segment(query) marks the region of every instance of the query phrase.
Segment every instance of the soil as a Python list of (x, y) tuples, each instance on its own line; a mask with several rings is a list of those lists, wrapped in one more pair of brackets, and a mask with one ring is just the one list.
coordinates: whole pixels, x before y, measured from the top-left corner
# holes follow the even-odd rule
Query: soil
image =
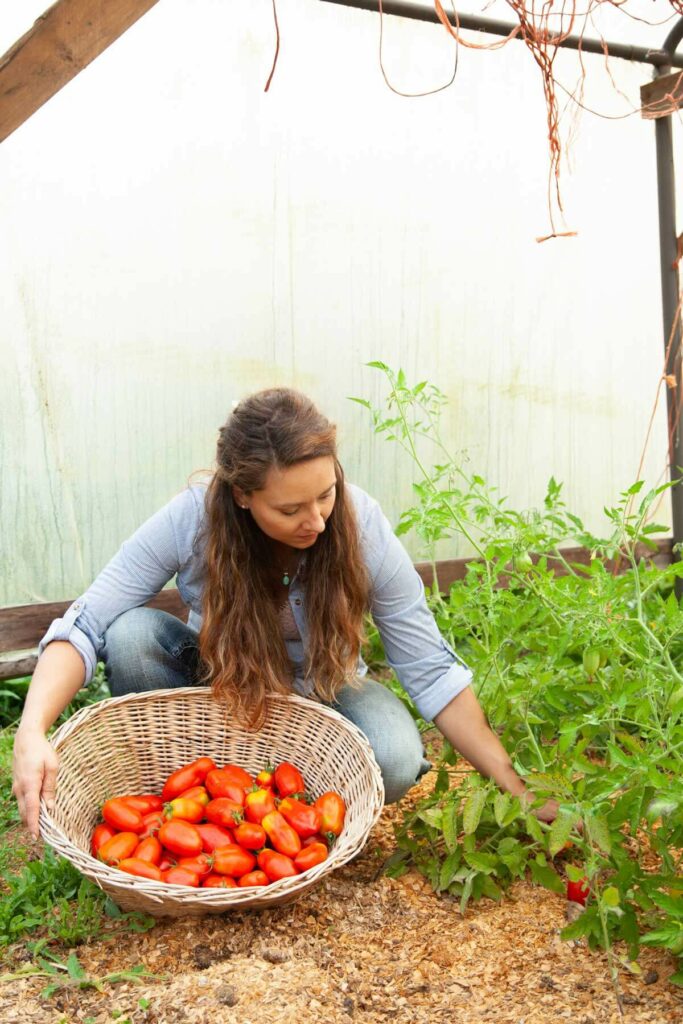
[[(301, 1020), (323, 1024), (451, 1024), (622, 1024), (682, 1024), (683, 992), (666, 981), (677, 967), (673, 958), (658, 950), (642, 950), (640, 976), (619, 971), (620, 1011), (604, 953), (590, 952), (584, 942), (563, 942), (559, 936), (569, 906), (563, 898), (525, 882), (516, 883), (500, 904), (485, 900), (471, 905), (462, 917), (456, 900), (436, 896), (422, 876), (412, 872), (395, 881), (377, 872), (393, 847), (392, 823), (401, 812), (393, 806), (384, 811), (363, 852), (354, 861), (325, 878), (317, 890), (309, 891), (298, 903), (266, 911), (243, 911), (219, 917), (162, 920), (149, 933), (114, 932), (109, 940), (91, 942), (75, 951), (88, 974), (97, 977), (142, 965), (156, 976), (141, 983), (104, 984), (101, 991), (66, 986), (46, 1000), (39, 995), (47, 982), (44, 978), (17, 979), (0, 985), (0, 1022), (22, 1024), (234, 1024), (298, 1024)], [(432, 789), (431, 773), (405, 799), (411, 802)]]

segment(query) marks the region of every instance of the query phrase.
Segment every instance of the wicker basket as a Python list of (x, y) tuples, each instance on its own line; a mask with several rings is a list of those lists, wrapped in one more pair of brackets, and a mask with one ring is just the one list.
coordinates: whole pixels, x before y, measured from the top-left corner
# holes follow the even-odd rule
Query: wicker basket
[[(266, 722), (257, 734), (243, 729), (211, 698), (209, 688), (189, 688), (133, 694), (102, 701), (79, 711), (50, 738), (60, 757), (55, 808), (50, 814), (41, 802), (40, 829), (44, 841), (103, 889), (124, 910), (142, 910), (156, 917), (221, 913), (234, 908), (267, 907), (294, 901), (332, 870), (349, 861), (361, 850), (382, 809), (384, 793), (381, 775), (369, 743), (357, 727), (328, 707), (296, 696), (269, 698)], [(266, 764), (290, 759), (298, 766), (314, 796), (335, 788), (347, 803), (345, 827), (326, 861), (298, 877), (283, 879), (264, 888), (195, 889), (129, 876), (95, 859), (89, 853), (91, 835), (104, 799), (128, 792), (160, 792), (165, 778), (174, 770), (201, 755), (211, 756), (219, 765), (234, 762), (255, 773)]]

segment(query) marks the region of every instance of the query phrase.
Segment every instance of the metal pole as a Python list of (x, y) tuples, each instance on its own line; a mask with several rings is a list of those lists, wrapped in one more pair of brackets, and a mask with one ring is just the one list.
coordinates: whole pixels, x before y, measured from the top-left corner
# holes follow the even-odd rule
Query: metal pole
[[(562, 48), (571, 48), (604, 56), (606, 45), (609, 56), (658, 66), (663, 65), (683, 68), (683, 55), (677, 56), (665, 50), (653, 50), (648, 48), (586, 38), (579, 36), (569, 36), (558, 44)], [(383, 14), (440, 24), (435, 8), (403, 0), (383, 0), (382, 7)], [(458, 14), (458, 22), (461, 28), (472, 29), (495, 35), (508, 36), (515, 28), (519, 29), (519, 24), (467, 14)], [(379, 9), (379, 0), (322, 0), (325, 2), (377, 13)], [(455, 27), (456, 21), (452, 13), (446, 12), (450, 23)], [(523, 35), (519, 31), (515, 38), (523, 41)]]
[[(683, 474), (683, 433), (680, 422), (676, 423), (683, 385), (681, 369), (681, 322), (679, 317), (674, 330), (680, 298), (676, 227), (675, 190), (675, 176), (672, 115), (655, 119), (658, 195), (662, 310), (665, 353), (671, 343), (665, 373), (674, 377), (676, 384), (674, 388), (667, 387), (667, 399), (670, 478), (675, 479)], [(683, 540), (683, 487), (676, 485), (671, 491), (673, 536), (674, 546)], [(663, 51), (672, 55), (683, 37), (683, 18), (681, 18), (664, 42)], [(670, 74), (673, 60), (667, 65), (658, 65), (655, 70), (655, 78)], [(676, 592), (679, 597), (683, 594), (683, 580), (676, 579)], [(674, 550), (674, 560), (680, 560), (681, 555)]]

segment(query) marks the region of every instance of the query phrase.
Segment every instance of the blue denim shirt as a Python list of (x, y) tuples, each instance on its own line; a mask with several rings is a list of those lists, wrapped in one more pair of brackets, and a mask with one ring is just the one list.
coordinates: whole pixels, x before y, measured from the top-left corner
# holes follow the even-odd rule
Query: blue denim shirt
[[(86, 684), (93, 676), (108, 626), (123, 612), (145, 604), (175, 576), (179, 593), (189, 610), (188, 625), (199, 630), (205, 569), (200, 532), (204, 517), (205, 485), (194, 485), (179, 494), (143, 524), (122, 546), (86, 591), (67, 610), (61, 619), (54, 620), (40, 644), (40, 652), (53, 640), (68, 640), (79, 652), (86, 667)], [(382, 638), (388, 662), (425, 720), (431, 720), (472, 681), (472, 673), (443, 638), (426, 603), (424, 586), (410, 559), (377, 502), (359, 487), (346, 483), (357, 514), (361, 548), (371, 581), (369, 610)], [(307, 635), (305, 591), (295, 575), (289, 589), (289, 601), (302, 640), (286, 642), (295, 675), (294, 688), (303, 695), (311, 694), (312, 682), (304, 678), (305, 650)], [(368, 667), (359, 658), (358, 675), (365, 675)]]

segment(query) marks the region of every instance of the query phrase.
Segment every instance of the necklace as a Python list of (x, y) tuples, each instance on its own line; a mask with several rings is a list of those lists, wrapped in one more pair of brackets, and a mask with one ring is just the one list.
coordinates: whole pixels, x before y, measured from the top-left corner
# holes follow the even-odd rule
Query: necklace
[(281, 582), (283, 586), (288, 587), (293, 577), (296, 573), (300, 559), (300, 555), (297, 559), (296, 565), (293, 572), (291, 572), (286, 568), (279, 564), (279, 568), (282, 572)]

